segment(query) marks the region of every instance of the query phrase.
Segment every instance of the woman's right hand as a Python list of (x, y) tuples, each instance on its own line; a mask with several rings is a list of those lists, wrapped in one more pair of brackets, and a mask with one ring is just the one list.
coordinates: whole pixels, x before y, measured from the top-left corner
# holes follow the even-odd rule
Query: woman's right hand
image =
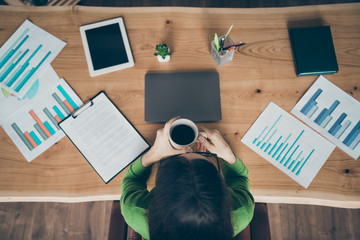
[(236, 158), (231, 149), (218, 130), (214, 129), (215, 130), (210, 130), (202, 127), (201, 131), (205, 132), (207, 136), (207, 138), (206, 138), (200, 134), (199, 135), (198, 139), (199, 143), (198, 148), (200, 151), (204, 152), (207, 150), (212, 153), (223, 159), (225, 161), (231, 164), (232, 164), (236, 162)]
[(169, 140), (169, 136), (170, 126), (173, 122), (179, 118), (180, 117), (176, 117), (171, 119), (165, 124), (165, 125), (163, 129), (161, 129), (157, 130), (157, 133), (156, 138), (154, 144), (149, 150), (148, 152), (143, 155), (142, 160), (142, 165), (145, 167), (149, 167), (149, 166), (163, 158), (191, 151), (191, 148), (187, 147), (186, 147), (182, 149), (176, 149), (172, 147)]

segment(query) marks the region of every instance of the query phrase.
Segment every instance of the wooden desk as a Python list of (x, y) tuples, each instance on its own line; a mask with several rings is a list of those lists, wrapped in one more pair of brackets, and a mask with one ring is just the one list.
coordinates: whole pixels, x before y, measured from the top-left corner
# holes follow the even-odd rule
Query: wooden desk
[[(159, 8), (120, 8), (76, 7), (24, 7), (0, 6), (0, 44), (3, 44), (26, 18), (68, 43), (66, 47), (52, 63), (57, 74), (66, 80), (84, 101), (95, 95), (99, 90), (105, 90), (109, 96), (148, 141), (153, 144), (155, 133), (163, 124), (148, 124), (144, 122), (144, 76), (149, 71), (192, 71), (217, 70), (220, 75), (220, 82), (223, 120), (217, 123), (199, 124), (210, 128), (216, 128), (220, 130), (235, 152), (245, 163), (250, 170), (251, 189), (256, 201), (265, 202), (313, 204), (360, 208), (360, 161), (353, 160), (337, 147), (307, 190), (302, 187), (247, 147), (239, 141), (269, 102), (273, 101), (289, 112), (315, 80), (316, 76), (296, 78), (287, 29), (291, 26), (331, 25), (334, 42), (339, 65), (339, 73), (325, 76), (331, 81), (360, 101), (360, 4), (333, 5), (283, 8), (249, 9)], [(88, 163), (67, 138), (64, 138), (32, 162), (28, 164), (2, 128), (0, 134), (0, 201), (60, 201), (69, 202), (120, 199), (120, 185), (124, 172), (105, 185)], [(92, 78), (89, 75), (79, 32), (79, 26), (123, 15), (135, 61), (135, 67)], [(221, 67), (216, 66), (210, 55), (210, 43), (215, 33), (225, 33), (231, 24), (235, 24), (231, 34), (232, 39), (245, 41), (247, 44), (236, 53), (232, 62)], [(170, 63), (159, 63), (153, 55), (155, 45), (165, 41), (171, 48), (173, 54)], [(154, 175), (149, 181), (153, 185)]]

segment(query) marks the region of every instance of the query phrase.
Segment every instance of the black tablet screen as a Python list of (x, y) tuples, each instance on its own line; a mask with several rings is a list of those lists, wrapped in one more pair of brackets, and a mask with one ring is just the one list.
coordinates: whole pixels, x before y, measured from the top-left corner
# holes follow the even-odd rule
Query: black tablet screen
[(94, 70), (97, 70), (121, 64), (128, 62), (126, 51), (120, 29), (119, 23), (113, 24), (96, 28), (87, 30), (85, 31), (92, 61)]

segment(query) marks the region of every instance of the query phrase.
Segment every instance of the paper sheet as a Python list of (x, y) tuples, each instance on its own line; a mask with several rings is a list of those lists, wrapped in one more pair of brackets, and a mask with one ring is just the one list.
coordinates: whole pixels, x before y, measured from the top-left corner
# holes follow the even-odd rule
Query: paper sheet
[(294, 107), (291, 112), (296, 116), (314, 129), (356, 160), (360, 156), (360, 102), (355, 99), (332, 83), (324, 77), (320, 76)]
[(32, 23), (28, 20), (25, 20), (24, 22), (0, 49), (0, 87), (1, 87), (8, 92), (20, 98), (23, 98), (34, 84), (44, 72), (51, 62), (56, 57), (66, 44), (66, 43), (40, 28)]
[(60, 124), (61, 127), (75, 145), (105, 182), (110, 180), (120, 171), (134, 160), (150, 146), (147, 143), (135, 129), (126, 119), (121, 113), (111, 102), (104, 93), (99, 93), (92, 101), (93, 106), (88, 104), (84, 106), (85, 110), (81, 109), (82, 111), (76, 118), (70, 117)]
[(332, 152), (335, 146), (324, 138), (272, 102), (269, 104), (244, 136), (241, 141), (254, 151), (304, 187), (307, 188)]
[(2, 127), (24, 156), (28, 162), (29, 162), (45, 151), (55, 143), (65, 136), (58, 125), (59, 122), (70, 114), (70, 112), (75, 110), (83, 104), (79, 97), (75, 93), (65, 81), (64, 79), (59, 79), (54, 70), (50, 67), (46, 73), (39, 79), (36, 89), (34, 87), (34, 95), (29, 99), (21, 100), (13, 96), (8, 96), (8, 98), (1, 99), (0, 106), (1, 112), (7, 112), (6, 116), (2, 115)]

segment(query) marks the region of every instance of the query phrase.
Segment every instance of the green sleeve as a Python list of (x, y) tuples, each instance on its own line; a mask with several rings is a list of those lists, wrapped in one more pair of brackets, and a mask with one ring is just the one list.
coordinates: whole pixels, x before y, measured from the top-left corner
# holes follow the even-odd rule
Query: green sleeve
[(250, 188), (248, 176), (248, 170), (242, 161), (236, 156), (236, 161), (234, 164), (230, 164), (224, 161), (223, 162), (223, 167), (222, 171), (227, 185), (229, 189), (230, 194), (232, 201), (232, 211), (231, 213), (234, 231), (234, 236), (240, 232), (249, 224), (252, 219), (255, 205), (254, 198), (250, 192)]
[(147, 188), (147, 184), (146, 184), (151, 172), (151, 167), (145, 168), (142, 164), (141, 160), (142, 156), (135, 161), (131, 164), (129, 168), (126, 172), (121, 184), (121, 191), (122, 193), (120, 201), (121, 211), (127, 224), (146, 239), (149, 239), (149, 233), (147, 219), (146, 215), (150, 199), (150, 194)]

